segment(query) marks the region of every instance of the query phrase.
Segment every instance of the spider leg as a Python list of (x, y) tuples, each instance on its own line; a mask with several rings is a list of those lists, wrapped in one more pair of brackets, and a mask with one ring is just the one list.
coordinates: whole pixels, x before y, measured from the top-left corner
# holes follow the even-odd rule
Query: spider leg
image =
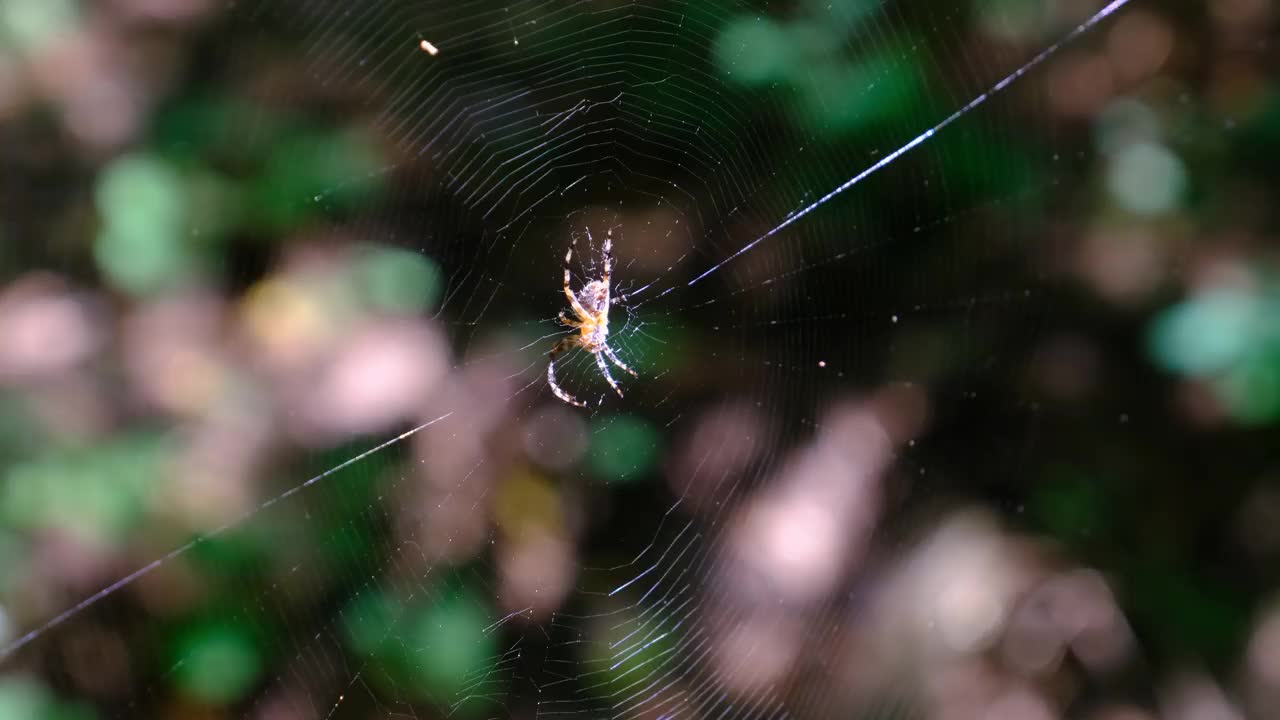
[(580, 407), (586, 407), (586, 403), (577, 400), (560, 388), (555, 379), (554, 366), (556, 357), (577, 344), (575, 337), (569, 337), (558, 342), (549, 353), (549, 361), (547, 373), (548, 384), (556, 397), (569, 404)]
[(573, 246), (576, 245), (576, 237), (567, 251), (564, 260), (564, 272), (563, 289), (565, 294), (569, 301), (575, 315), (581, 318), (586, 318), (592, 316), (581, 303), (571, 289), (571, 272), (570, 263), (573, 251)]
[(606, 288), (610, 288), (611, 275), (613, 268), (612, 243), (611, 230), (607, 234), (602, 249), (603, 262), (604, 266), (602, 281)]
[(601, 347), (603, 352), (607, 356), (609, 360), (619, 367), (633, 376), (638, 378), (638, 374), (619, 359), (612, 349), (605, 345)]
[(559, 315), (559, 322), (564, 325), (573, 328), (577, 328), (581, 327), (582, 323), (568, 318), (562, 310)]
[(609, 384), (621, 398), (623, 394), (618, 385), (611, 375), (606, 364), (604, 359), (598, 351), (595, 355), (597, 364), (602, 374)]

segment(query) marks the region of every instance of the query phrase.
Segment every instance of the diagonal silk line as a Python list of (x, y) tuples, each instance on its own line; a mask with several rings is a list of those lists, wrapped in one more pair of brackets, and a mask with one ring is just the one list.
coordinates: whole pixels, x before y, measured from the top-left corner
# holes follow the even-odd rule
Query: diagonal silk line
[(449, 412), (402, 433), (343, 462), (261, 503), (235, 519), (195, 538), (163, 555), (93, 594), (0, 649), (0, 661), (7, 659), (23, 647), (102, 600), (114, 594), (137, 580), (187, 552), (200, 543), (216, 537), (241, 524), (250, 518), (312, 485), (356, 463), (412, 436), (424, 429), (447, 418), (454, 413)]
[[(692, 286), (768, 239), (893, 162), (898, 158), (924, 143), (945, 128), (974, 110), (996, 95), (1090, 29), (1128, 4), (1131, 0), (1113, 0), (1064, 36), (999, 81), (987, 91), (978, 96), (936, 124), (872, 165), (786, 219), (781, 223), (700, 274), (685, 285)], [(656, 297), (661, 297), (673, 291), (676, 286), (671, 286)]]

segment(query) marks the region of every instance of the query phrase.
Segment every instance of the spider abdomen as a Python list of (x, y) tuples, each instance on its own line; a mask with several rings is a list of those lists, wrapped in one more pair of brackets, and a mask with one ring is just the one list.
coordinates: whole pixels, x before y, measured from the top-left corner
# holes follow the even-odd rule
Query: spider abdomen
[(602, 317), (606, 317), (609, 304), (609, 287), (597, 279), (586, 284), (578, 293), (579, 302), (592, 313)]

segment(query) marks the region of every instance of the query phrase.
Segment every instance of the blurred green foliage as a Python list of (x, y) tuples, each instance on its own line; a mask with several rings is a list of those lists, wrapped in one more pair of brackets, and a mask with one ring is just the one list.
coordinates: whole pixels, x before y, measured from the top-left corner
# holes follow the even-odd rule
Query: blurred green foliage
[(920, 42), (899, 32), (891, 44), (863, 57), (849, 57), (846, 39), (876, 5), (862, 0), (842, 0), (838, 2), (809, 2), (808, 12), (792, 20), (777, 20), (758, 14), (741, 14), (723, 26), (717, 37), (714, 52), (719, 68), (730, 80), (751, 87), (784, 90), (798, 100), (793, 106), (795, 119), (827, 137), (838, 137), (879, 124), (905, 120), (913, 110), (922, 90), (917, 55), (909, 50)]
[(623, 482), (642, 477), (653, 469), (655, 463), (661, 455), (662, 437), (648, 420), (632, 415), (611, 415), (598, 419), (593, 430), (590, 459), (592, 469), (601, 477), (610, 481)]
[(1113, 157), (1106, 179), (1108, 188), (1113, 198), (1125, 209), (1138, 214), (1151, 215), (1167, 212), (1175, 208), (1186, 192), (1188, 180), (1184, 166), (1176, 155), (1161, 144), (1142, 142), (1126, 146)]
[(81, 17), (76, 0), (8, 0), (0, 6), (0, 38), (19, 49), (28, 50), (41, 47), (52, 38), (74, 27)]
[(175, 640), (172, 655), (174, 662), (174, 679), (181, 689), (195, 698), (208, 703), (225, 704), (242, 699), (265, 670), (263, 654), (250, 631), (228, 618), (192, 626), (181, 632)]
[(1149, 343), (1151, 354), (1165, 369), (1208, 382), (1226, 407), (1237, 420), (1251, 425), (1268, 423), (1280, 417), (1280, 293), (1273, 284), (1260, 279), (1263, 286), (1254, 290), (1235, 288), (1209, 289), (1165, 309), (1152, 324)]
[(101, 270), (114, 284), (136, 295), (145, 295), (179, 286), (190, 281), (195, 263), (189, 243), (187, 224), (187, 200), (182, 179), (173, 167), (159, 158), (141, 155), (127, 155), (113, 161), (99, 176), (96, 195), (102, 226), (94, 246), (95, 257)]
[(424, 255), (403, 249), (371, 247), (366, 249), (355, 267), (357, 281), (363, 294), (375, 308), (391, 312), (413, 315), (433, 311), (443, 291), (443, 278), (438, 266)]
[(250, 187), (250, 197), (255, 198), (254, 215), (268, 230), (278, 232), (296, 227), (317, 212), (317, 206), (327, 212), (356, 209), (381, 190), (379, 171), (386, 167), (386, 161), (363, 133), (353, 130), (314, 130), (304, 127), (292, 127), (282, 131), (272, 144), (261, 172)]
[(25, 530), (57, 529), (95, 545), (119, 542), (145, 520), (147, 505), (158, 489), (164, 462), (170, 458), (170, 446), (159, 435), (124, 435), (104, 444), (78, 449), (58, 449), (8, 467), (1, 489), (0, 511), (9, 527)]
[(0, 718), (7, 720), (91, 720), (96, 716), (90, 708), (77, 704), (60, 701), (42, 685), (34, 679), (13, 675), (0, 678)]
[(488, 629), (493, 620), (483, 609), (488, 606), (482, 596), (461, 585), (454, 583), (433, 599), (404, 602), (384, 593), (372, 592), (359, 594), (344, 611), (344, 635), (353, 650), (376, 664), (376, 671), (368, 673), (371, 682), (387, 685), (385, 689), (460, 709), (465, 716), (482, 709), (488, 674), (496, 672), (497, 646)]

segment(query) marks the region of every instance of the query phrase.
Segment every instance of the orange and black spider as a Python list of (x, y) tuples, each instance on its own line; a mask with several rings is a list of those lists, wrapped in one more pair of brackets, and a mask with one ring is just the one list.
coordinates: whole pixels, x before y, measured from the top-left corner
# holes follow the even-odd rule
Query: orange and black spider
[(622, 397), (623, 393), (609, 371), (605, 358), (633, 376), (638, 374), (622, 362), (607, 344), (609, 309), (615, 299), (611, 299), (610, 286), (613, 263), (611, 252), (611, 237), (607, 235), (602, 248), (603, 276), (586, 283), (576, 295), (571, 288), (570, 263), (576, 241), (576, 237), (564, 257), (564, 271), (563, 290), (570, 303), (574, 318), (570, 318), (562, 311), (559, 315), (560, 323), (578, 331), (558, 341), (550, 352), (547, 374), (548, 382), (554, 394), (566, 403), (581, 407), (587, 406), (561, 389), (555, 380), (555, 360), (558, 355), (575, 348), (580, 348), (594, 355), (600, 371), (611, 387)]

